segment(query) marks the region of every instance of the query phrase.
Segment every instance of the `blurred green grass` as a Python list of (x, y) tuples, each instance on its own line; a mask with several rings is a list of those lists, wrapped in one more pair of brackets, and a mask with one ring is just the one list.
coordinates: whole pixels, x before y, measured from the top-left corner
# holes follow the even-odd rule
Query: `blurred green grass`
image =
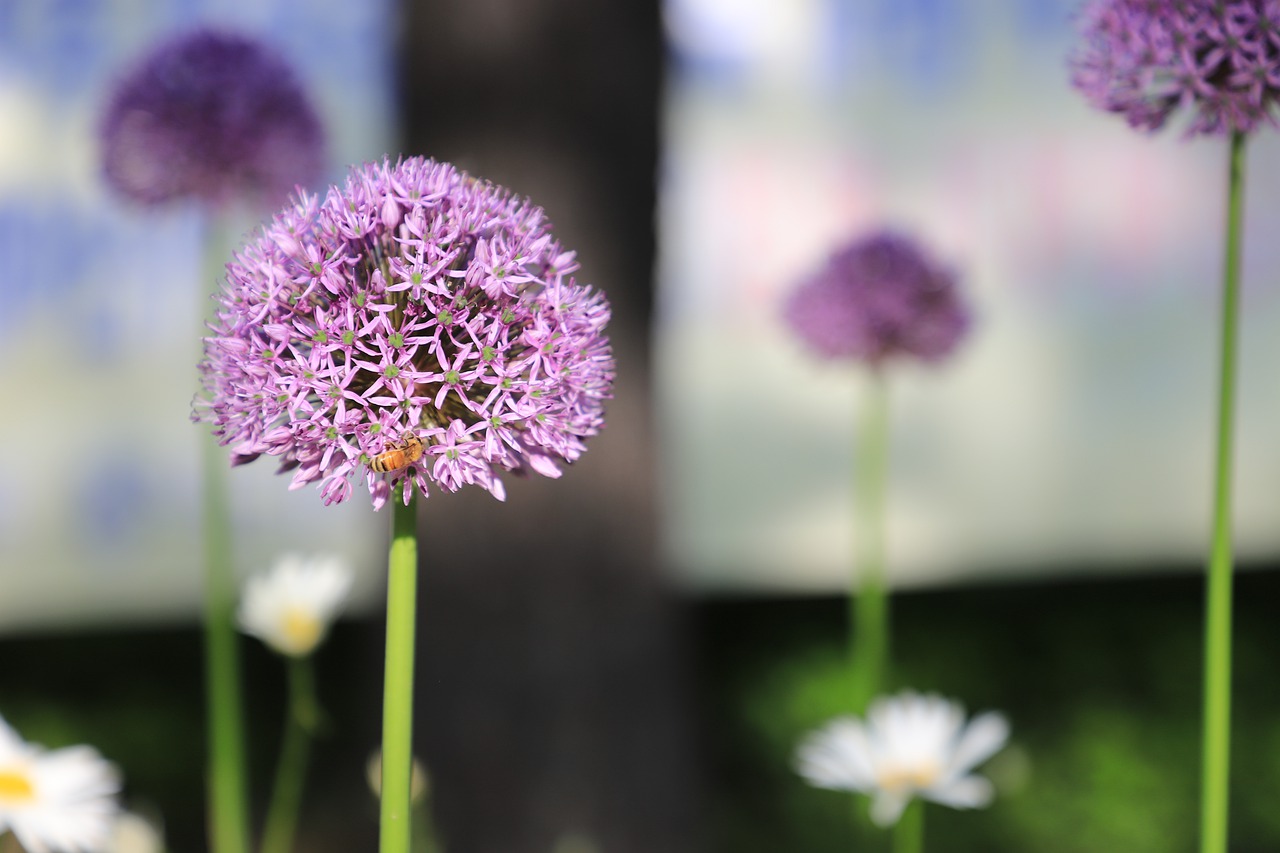
[[(904, 594), (894, 599), (895, 683), (958, 698), (971, 711), (1001, 709), (1014, 725), (1011, 745), (984, 768), (1001, 791), (992, 809), (962, 813), (931, 805), (926, 812), (927, 850), (993, 853), (1159, 853), (1194, 850), (1197, 829), (1200, 707), (1201, 580), (1192, 571), (1174, 575), (1050, 584), (1021, 584)], [(791, 771), (794, 745), (805, 732), (846, 709), (844, 600), (828, 599), (694, 599), (686, 602), (685, 619), (694, 668), (705, 824), (700, 849), (715, 853), (839, 853), (888, 850), (887, 839), (867, 826), (865, 799), (810, 788)], [(203, 685), (199, 632), (191, 628), (0, 639), (0, 710), (25, 738), (51, 747), (90, 742), (125, 772), (127, 804), (164, 815), (173, 851), (203, 850)], [(377, 812), (364, 780), (364, 763), (377, 744), (381, 635), (377, 620), (341, 622), (318, 658), (320, 696), (334, 724), (333, 736), (318, 743), (305, 808), (303, 850), (372, 849)], [(1233, 853), (1280, 851), (1280, 689), (1276, 688), (1280, 645), (1280, 572), (1250, 571), (1237, 578), (1232, 818)], [(259, 818), (276, 757), (284, 694), (281, 664), (258, 645), (245, 641), (251, 772)]]
[[(124, 806), (163, 819), (169, 850), (179, 853), (206, 849), (204, 829), (205, 722), (202, 637), (195, 626), (188, 627), (0, 638), (0, 713), (27, 740), (51, 748), (89, 743), (120, 768), (124, 778)], [(377, 746), (380, 714), (380, 671), (367, 665), (381, 654), (381, 625), (375, 622), (349, 621), (338, 623), (316, 659), (319, 697), (332, 725), (330, 735), (315, 744), (297, 849), (316, 851), (374, 849), (377, 835), (377, 807), (365, 780), (365, 763)], [(258, 642), (243, 640), (248, 752), (254, 830), (259, 831), (275, 768), (284, 716), (284, 664)]]
[[(1002, 709), (1013, 722), (1011, 745), (985, 766), (1000, 792), (989, 810), (959, 813), (936, 805), (926, 809), (926, 848), (933, 853), (964, 851), (1064, 853), (1193, 851), (1198, 833), (1202, 581), (1192, 573), (1136, 579), (972, 588), (899, 595), (893, 602), (895, 673), (889, 689), (908, 686), (960, 699), (971, 712)], [(819, 853), (889, 849), (888, 838), (850, 815), (851, 796), (810, 788), (791, 770), (794, 745), (804, 733), (847, 708), (850, 686), (845, 665), (844, 600), (820, 599), (707, 601), (701, 606), (697, 624), (710, 814), (710, 849), (722, 853)], [(1232, 813), (1232, 851), (1280, 850), (1280, 811), (1274, 806), (1280, 788), (1280, 690), (1276, 690), (1276, 653), (1280, 648), (1280, 574), (1249, 571), (1237, 581)], [(866, 798), (857, 798), (856, 811), (865, 815)]]

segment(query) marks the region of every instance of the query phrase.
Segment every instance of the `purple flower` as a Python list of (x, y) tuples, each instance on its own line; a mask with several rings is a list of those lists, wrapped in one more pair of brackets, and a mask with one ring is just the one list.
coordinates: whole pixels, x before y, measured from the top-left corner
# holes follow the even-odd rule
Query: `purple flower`
[(1085, 43), (1071, 56), (1072, 82), (1096, 107), (1124, 115), (1131, 126), (1152, 132), (1161, 128), (1179, 107), (1191, 113), (1187, 134), (1221, 135), (1252, 132), (1260, 123), (1274, 123), (1272, 112), (1280, 93), (1280, 0), (1094, 0), (1081, 9), (1080, 27)]
[(889, 357), (904, 355), (930, 361), (941, 360), (953, 350), (969, 327), (969, 314), (958, 298), (954, 275), (934, 265), (911, 240), (893, 233), (883, 232), (856, 241), (836, 251), (822, 270), (803, 281), (790, 297), (784, 308), (785, 319), (797, 334), (819, 354), (830, 359), (857, 359), (877, 367)]
[(214, 205), (243, 196), (264, 207), (276, 207), (297, 184), (309, 185), (318, 179), (324, 163), (324, 136), (319, 119), (288, 64), (267, 46), (247, 36), (200, 30), (161, 43), (116, 85), (100, 123), (104, 177), (114, 190), (142, 204), (152, 205), (187, 196)]
[(415, 484), (425, 497), (429, 480), (450, 491), (474, 483), (503, 499), (500, 469), (559, 477), (559, 462), (573, 462), (584, 452), (584, 440), (603, 426), (603, 401), (610, 396), (614, 364), (604, 329), (611, 312), (603, 295), (572, 280), (577, 263), (552, 237), (543, 210), (447, 164), (417, 157), (394, 164), (386, 161), (354, 169), (343, 188), (332, 187), (323, 201), (302, 193), (237, 254), (229, 270), (201, 368), (206, 399), (198, 400), (193, 419), (212, 423), (221, 443), (233, 445), (233, 465), (267, 454), (282, 457), (282, 471), (293, 470), (291, 489), (317, 482), (326, 505), (349, 498), (354, 480), (364, 479), (377, 509), (400, 482), (407, 502)]

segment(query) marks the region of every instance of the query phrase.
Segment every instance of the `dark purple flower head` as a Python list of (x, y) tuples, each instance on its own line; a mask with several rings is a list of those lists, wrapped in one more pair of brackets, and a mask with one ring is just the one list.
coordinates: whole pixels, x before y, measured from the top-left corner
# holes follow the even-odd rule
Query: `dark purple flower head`
[(969, 315), (958, 296), (954, 275), (934, 265), (911, 240), (887, 231), (855, 241), (833, 253), (823, 270), (803, 281), (785, 304), (785, 318), (797, 334), (817, 352), (826, 358), (862, 360), (876, 367), (891, 357), (906, 356), (931, 361), (941, 360), (953, 350), (969, 327)]
[(232, 444), (234, 465), (270, 453), (293, 473), (291, 489), (318, 483), (326, 505), (349, 498), (353, 481), (365, 481), (377, 509), (401, 481), (407, 503), (414, 485), (425, 495), (430, 481), (449, 491), (476, 483), (501, 499), (505, 493), (496, 475), (502, 469), (559, 477), (558, 461), (573, 462), (584, 450), (584, 440), (603, 426), (603, 402), (610, 394), (615, 367), (604, 329), (611, 313), (603, 295), (572, 280), (577, 263), (551, 236), (544, 211), (500, 188), (430, 159), (414, 158), (394, 164), (387, 161), (354, 169), (342, 188), (332, 187), (323, 201), (303, 193), (237, 254), (229, 269), (201, 368), (206, 398), (198, 401), (193, 419), (212, 423), (222, 444)]
[(1280, 95), (1280, 0), (1092, 0), (1081, 10), (1080, 25), (1084, 43), (1071, 58), (1073, 84), (1097, 107), (1124, 115), (1131, 126), (1148, 131), (1159, 130), (1180, 107), (1191, 113), (1187, 134), (1225, 135), (1235, 132), (1249, 133), (1262, 123), (1274, 123), (1273, 110)]
[(296, 185), (310, 185), (319, 178), (324, 162), (324, 136), (319, 119), (288, 64), (269, 47), (247, 36), (201, 30), (161, 43), (115, 86), (100, 124), (104, 176), (110, 186), (123, 195), (148, 206), (187, 196), (213, 205), (244, 197), (267, 208), (277, 206)]

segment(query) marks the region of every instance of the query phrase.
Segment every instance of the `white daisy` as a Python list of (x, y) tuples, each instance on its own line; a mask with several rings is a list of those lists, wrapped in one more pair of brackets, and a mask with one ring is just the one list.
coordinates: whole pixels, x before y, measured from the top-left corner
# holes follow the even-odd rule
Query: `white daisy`
[(958, 808), (976, 808), (988, 805), (994, 794), (988, 779), (968, 772), (998, 751), (1008, 739), (1009, 726), (1002, 714), (986, 712), (966, 724), (963, 706), (935, 695), (922, 696), (908, 690), (895, 697), (880, 697), (869, 706), (865, 721), (852, 717), (836, 718), (804, 739), (797, 752), (797, 771), (816, 787), (862, 792), (872, 796), (871, 817), (881, 827), (895, 824), (913, 796)]
[(75, 746), (50, 751), (26, 742), (0, 718), (0, 836), (10, 830), (27, 853), (89, 853), (103, 849), (110, 837), (118, 808), (116, 796), (121, 788), (117, 770), (89, 746)]
[(270, 571), (251, 578), (246, 582), (238, 616), (241, 629), (246, 633), (257, 637), (276, 651), (289, 656), (303, 657), (311, 653), (322, 640), (353, 583), (353, 573), (343, 560), (336, 557), (304, 557), (292, 553), (279, 559)]

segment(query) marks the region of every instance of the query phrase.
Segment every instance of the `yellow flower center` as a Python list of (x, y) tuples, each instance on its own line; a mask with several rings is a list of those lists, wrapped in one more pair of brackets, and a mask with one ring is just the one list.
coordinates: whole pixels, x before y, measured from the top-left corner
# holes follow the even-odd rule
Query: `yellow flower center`
[(877, 785), (884, 791), (924, 790), (936, 782), (940, 772), (940, 768), (931, 762), (909, 767), (899, 766), (888, 766), (880, 770), (877, 776)]
[(21, 768), (2, 768), (0, 772), (0, 803), (11, 805), (29, 802), (35, 798), (35, 790), (30, 778), (26, 771)]
[(290, 608), (286, 611), (283, 623), (283, 632), (289, 651), (294, 654), (304, 655), (310, 652), (318, 644), (322, 630), (322, 623), (309, 612), (296, 608)]

